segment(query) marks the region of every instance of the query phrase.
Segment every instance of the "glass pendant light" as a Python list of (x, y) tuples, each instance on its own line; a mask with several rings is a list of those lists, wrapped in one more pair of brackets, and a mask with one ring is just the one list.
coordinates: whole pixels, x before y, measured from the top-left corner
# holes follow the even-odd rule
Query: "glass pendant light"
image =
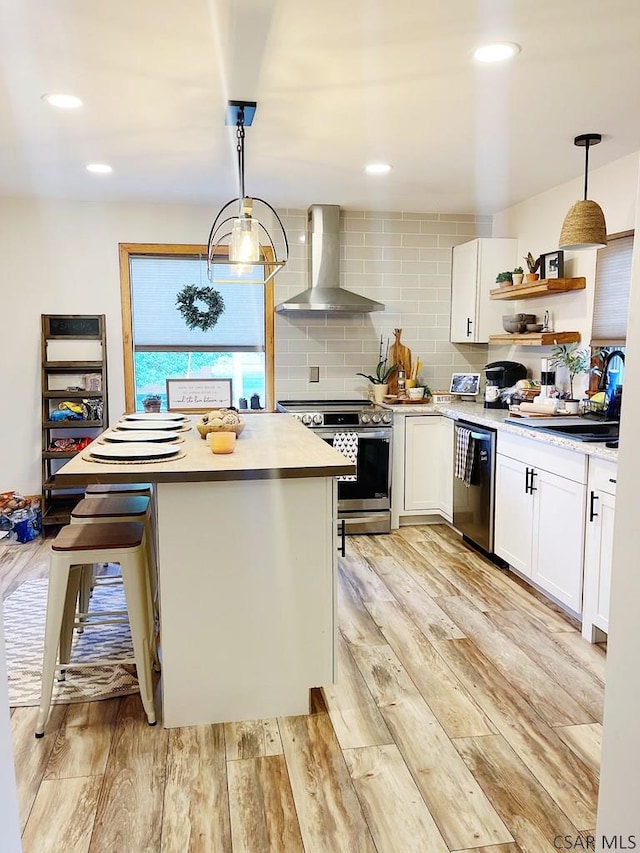
[[(286, 263), (289, 252), (288, 241), (281, 221), (275, 209), (264, 200), (246, 195), (244, 173), (244, 150), (245, 126), (251, 126), (256, 108), (256, 102), (233, 101), (228, 104), (227, 123), (236, 125), (239, 184), (239, 197), (227, 203), (216, 216), (209, 235), (207, 270), (210, 281), (218, 283), (238, 283), (241, 276), (245, 276), (255, 267), (263, 267), (263, 281), (266, 285)], [(225, 266), (235, 273), (235, 279), (225, 279), (215, 270), (214, 266)], [(250, 279), (255, 284), (255, 278)]]
[(581, 134), (574, 139), (574, 145), (585, 148), (584, 199), (575, 203), (566, 216), (562, 228), (559, 243), (559, 249), (568, 250), (576, 250), (588, 248), (601, 248), (607, 245), (606, 224), (604, 214), (599, 205), (595, 201), (587, 200), (588, 158), (590, 145), (600, 144), (602, 138), (601, 134)]

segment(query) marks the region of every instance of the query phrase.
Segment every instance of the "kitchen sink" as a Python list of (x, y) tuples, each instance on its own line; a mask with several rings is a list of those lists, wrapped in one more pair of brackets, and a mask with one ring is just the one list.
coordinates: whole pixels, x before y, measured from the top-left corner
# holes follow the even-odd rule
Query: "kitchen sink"
[(528, 428), (549, 434), (562, 436), (585, 442), (602, 442), (617, 441), (619, 434), (619, 421), (605, 421), (595, 422), (582, 420), (576, 423), (548, 424), (541, 425), (535, 424), (525, 424)]

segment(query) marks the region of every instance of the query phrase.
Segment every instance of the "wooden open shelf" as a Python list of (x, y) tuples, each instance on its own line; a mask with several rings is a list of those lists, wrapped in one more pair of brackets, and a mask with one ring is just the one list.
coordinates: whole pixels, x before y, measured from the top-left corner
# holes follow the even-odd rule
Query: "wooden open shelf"
[(490, 291), (490, 299), (495, 300), (513, 300), (527, 298), (534, 298), (545, 295), (584, 289), (586, 285), (586, 277), (576, 277), (572, 278), (544, 279), (531, 283), (525, 283), (517, 286), (513, 285), (504, 287), (495, 288)]
[(533, 333), (513, 334), (507, 333), (489, 336), (489, 343), (494, 344), (504, 344), (522, 346), (544, 346), (548, 345), (576, 343), (580, 342), (581, 337), (579, 332), (542, 332), (540, 333)]

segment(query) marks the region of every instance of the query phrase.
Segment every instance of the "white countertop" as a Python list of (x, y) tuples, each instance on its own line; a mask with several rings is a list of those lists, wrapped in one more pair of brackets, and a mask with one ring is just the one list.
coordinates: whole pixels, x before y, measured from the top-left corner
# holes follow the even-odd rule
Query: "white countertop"
[[(212, 454), (208, 441), (201, 439), (194, 425), (190, 432), (184, 433), (185, 441), (177, 446), (184, 450), (186, 455), (180, 459), (151, 463), (138, 464), (93, 462), (83, 458), (95, 443), (79, 453), (56, 473), (56, 481), (61, 486), (98, 483), (175, 482), (329, 477), (353, 474), (355, 469), (348, 459), (291, 416), (284, 414), (261, 414), (245, 418), (245, 429), (237, 439), (234, 452), (230, 454)], [(194, 424), (199, 420), (198, 416), (191, 419)]]
[(438, 404), (427, 403), (423, 404), (414, 403), (393, 405), (389, 404), (381, 404), (384, 408), (394, 411), (394, 416), (441, 415), (458, 420), (468, 420), (474, 423), (522, 436), (533, 440), (579, 452), (586, 455), (616, 461), (618, 453), (617, 449), (609, 448), (602, 442), (582, 442), (563, 436), (553, 435), (519, 425), (516, 419), (508, 419), (509, 412), (505, 409), (487, 409), (480, 403), (452, 401)]

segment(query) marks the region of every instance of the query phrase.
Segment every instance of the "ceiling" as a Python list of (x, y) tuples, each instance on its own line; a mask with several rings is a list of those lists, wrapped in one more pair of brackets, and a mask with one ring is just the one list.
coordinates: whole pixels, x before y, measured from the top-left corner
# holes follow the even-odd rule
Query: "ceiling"
[[(602, 132), (604, 142), (590, 153), (593, 168), (640, 149), (640, 4), (635, 0), (387, 0), (111, 0), (97, 3), (71, 0), (0, 0), (0, 196), (217, 204), (237, 195), (234, 129), (223, 125), (227, 99), (258, 100), (258, 110), (246, 138), (246, 191), (279, 207), (306, 207), (311, 203), (331, 203), (351, 208), (491, 213), (582, 174), (584, 151), (573, 146), (573, 136), (587, 132)], [(478, 43), (509, 40), (522, 45), (522, 54), (504, 65), (478, 66), (469, 56)], [(39, 99), (44, 92), (76, 93), (85, 104), (79, 111), (54, 110)], [(376, 160), (394, 165), (389, 176), (365, 176), (362, 166)], [(87, 162), (108, 162), (115, 169), (111, 176), (93, 176), (83, 169)]]

